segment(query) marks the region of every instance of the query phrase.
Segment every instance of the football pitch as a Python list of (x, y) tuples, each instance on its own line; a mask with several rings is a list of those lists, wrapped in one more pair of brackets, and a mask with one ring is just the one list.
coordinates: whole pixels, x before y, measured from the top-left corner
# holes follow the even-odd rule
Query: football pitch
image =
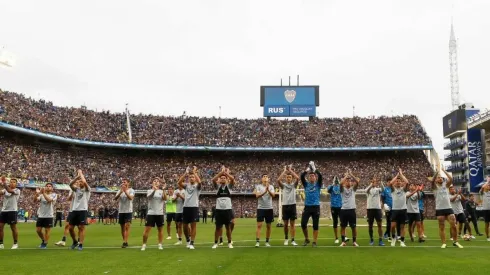
[[(209, 219), (207, 224), (199, 223), (195, 251), (187, 250), (185, 245), (175, 246), (175, 227), (172, 228), (172, 240), (164, 240), (164, 250), (157, 250), (156, 229), (152, 230), (146, 251), (140, 251), (143, 228), (138, 220), (133, 221), (131, 235), (128, 249), (121, 249), (121, 242), (119, 225), (103, 225), (97, 224), (88, 226), (86, 239), (83, 251), (71, 250), (67, 247), (61, 248), (52, 245), (61, 239), (64, 230), (59, 227), (53, 229), (47, 251), (38, 249), (40, 241), (35, 232), (35, 225), (31, 223), (19, 223), (19, 250), (11, 250), (12, 241), (9, 227), (5, 228), (5, 249), (0, 251), (0, 262), (2, 274), (177, 274), (305, 274), (309, 273), (332, 274), (442, 274), (482, 274), (487, 271), (489, 266), (487, 256), (490, 251), (490, 244), (483, 236), (471, 241), (460, 241), (465, 249), (459, 249), (452, 246), (452, 242), (448, 240), (448, 248), (442, 249), (437, 233), (437, 223), (433, 221), (426, 221), (426, 233), (428, 240), (424, 243), (406, 241), (407, 248), (391, 247), (385, 239), (386, 247), (369, 246), (368, 229), (365, 220), (360, 220), (358, 243), (361, 247), (352, 247), (351, 241), (347, 247), (339, 247), (334, 243), (333, 232), (329, 221), (323, 220), (320, 230), (319, 247), (284, 247), (283, 242), (283, 229), (273, 227), (271, 243), (272, 247), (266, 248), (263, 244), (265, 237), (261, 237), (261, 248), (255, 248), (255, 221), (251, 219), (237, 219), (234, 234), (234, 249), (228, 249), (226, 244), (215, 250), (211, 249), (214, 239), (214, 226)], [(297, 227), (297, 242), (301, 245), (304, 239), (301, 229)], [(262, 236), (266, 236), (264, 227)], [(484, 223), (479, 223), (481, 230)], [(67, 245), (71, 243), (68, 238)]]

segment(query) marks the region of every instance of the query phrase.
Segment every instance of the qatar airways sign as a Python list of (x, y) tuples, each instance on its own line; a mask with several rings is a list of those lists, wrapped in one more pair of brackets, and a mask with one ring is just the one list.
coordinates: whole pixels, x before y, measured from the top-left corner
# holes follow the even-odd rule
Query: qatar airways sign
[(470, 188), (471, 192), (478, 192), (480, 189), (476, 186), (484, 180), (483, 172), (484, 168), (483, 151), (482, 137), (480, 129), (469, 129), (467, 132), (467, 136), (468, 164), (469, 172)]

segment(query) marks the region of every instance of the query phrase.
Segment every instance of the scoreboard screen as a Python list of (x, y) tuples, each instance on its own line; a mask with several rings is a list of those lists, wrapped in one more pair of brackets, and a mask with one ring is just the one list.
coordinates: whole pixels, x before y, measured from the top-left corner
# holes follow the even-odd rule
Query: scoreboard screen
[(260, 104), (264, 109), (264, 117), (309, 117), (316, 116), (316, 107), (319, 106), (319, 86), (261, 86), (260, 100)]

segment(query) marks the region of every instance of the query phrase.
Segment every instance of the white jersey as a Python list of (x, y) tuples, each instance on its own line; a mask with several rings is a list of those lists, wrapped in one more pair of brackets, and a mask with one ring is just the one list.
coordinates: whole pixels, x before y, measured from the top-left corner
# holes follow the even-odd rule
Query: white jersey
[(178, 189), (176, 190), (175, 190), (173, 195), (172, 198), (173, 199), (175, 200), (176, 204), (176, 212), (177, 214), (181, 214), (183, 213), (184, 201), (182, 198), (178, 197), (177, 198), (177, 194), (179, 194), (185, 197), (185, 191), (183, 190)]
[[(268, 191), (262, 197), (258, 198), (258, 202), (257, 209), (273, 209), (272, 202), (272, 198)], [(262, 194), (266, 191), (266, 187), (262, 184), (260, 184), (256, 186), (256, 192), (260, 193), (258, 194)], [(274, 187), (271, 185), (270, 184), (268, 189), (270, 192), (274, 192)]]
[(90, 187), (86, 188), (77, 188), (74, 192), (74, 199), (72, 205), (72, 211), (87, 211), (88, 209), (88, 204), (90, 197)]
[[(451, 201), (451, 206), (453, 210), (454, 214), (458, 215), (459, 214), (464, 213), (464, 210), (461, 201), (461, 195), (458, 194), (456, 197), (457, 198), (453, 201)], [(455, 195), (451, 195), (452, 198)]]
[(1, 212), (9, 212), (18, 211), (18, 202), (20, 195), (21, 191), (17, 188), (13, 190), (13, 193), (9, 193), (5, 190), (0, 191), (4, 196), (2, 208)]
[(445, 183), (442, 184), (444, 185), (438, 185), (436, 184), (435, 196), (436, 204), (436, 210), (439, 210), (452, 209), (450, 201), (450, 197), (448, 188), (447, 188)]
[(184, 185), (185, 197), (184, 203), (184, 207), (199, 207), (199, 198), (201, 190), (201, 189), (197, 183), (193, 184), (189, 183), (185, 183)]
[(165, 202), (163, 198), (163, 193), (164, 191), (160, 189), (156, 190), (151, 189), (147, 191), (147, 196), (148, 196), (154, 192), (153, 196), (152, 197), (148, 197), (148, 210), (147, 215), (164, 215), (164, 206)]
[[(407, 213), (420, 213), (419, 204), (419, 194), (417, 191), (416, 193), (411, 196), (412, 197), (407, 198)], [(406, 196), (410, 195), (413, 192), (406, 192)]]
[(351, 186), (350, 188), (345, 188), (345, 187), (341, 189), (342, 205), (341, 210), (345, 210), (356, 209), (356, 205), (355, 196), (356, 190), (355, 192), (354, 187)]
[(283, 182), (282, 185), (282, 205), (295, 205), (296, 203), (296, 184), (293, 183), (289, 184), (285, 182)]
[(392, 210), (406, 210), (407, 208), (406, 192), (405, 192), (404, 188), (399, 188), (393, 187), (392, 197), (393, 201), (393, 205)]
[(490, 191), (485, 192), (484, 190), (481, 195), (482, 199), (482, 210), (490, 210)]
[(37, 214), (39, 218), (53, 218), (54, 216), (54, 206), (56, 202), (57, 198), (57, 194), (53, 193), (45, 195), (53, 201), (49, 202), (45, 199), (44, 195), (40, 194), (38, 197), (39, 202), (40, 200), (40, 205), (38, 209)]
[(367, 209), (381, 209), (380, 196), (381, 196), (382, 188), (378, 187), (373, 187), (366, 193), (367, 195)]
[[(119, 191), (121, 194), (119, 198), (119, 203), (118, 212), (121, 213), (133, 213), (133, 201), (129, 199), (125, 192), (124, 192), (121, 190)], [(129, 188), (127, 191), (130, 196), (133, 196), (134, 199), (135, 191), (131, 188)]]

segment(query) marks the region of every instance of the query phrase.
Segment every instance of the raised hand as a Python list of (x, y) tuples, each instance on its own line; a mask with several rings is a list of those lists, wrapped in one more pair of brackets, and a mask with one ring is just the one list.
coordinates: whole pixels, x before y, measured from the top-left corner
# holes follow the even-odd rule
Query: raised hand
[(41, 193), (41, 190), (38, 186), (36, 189), (36, 193), (39, 194)]

